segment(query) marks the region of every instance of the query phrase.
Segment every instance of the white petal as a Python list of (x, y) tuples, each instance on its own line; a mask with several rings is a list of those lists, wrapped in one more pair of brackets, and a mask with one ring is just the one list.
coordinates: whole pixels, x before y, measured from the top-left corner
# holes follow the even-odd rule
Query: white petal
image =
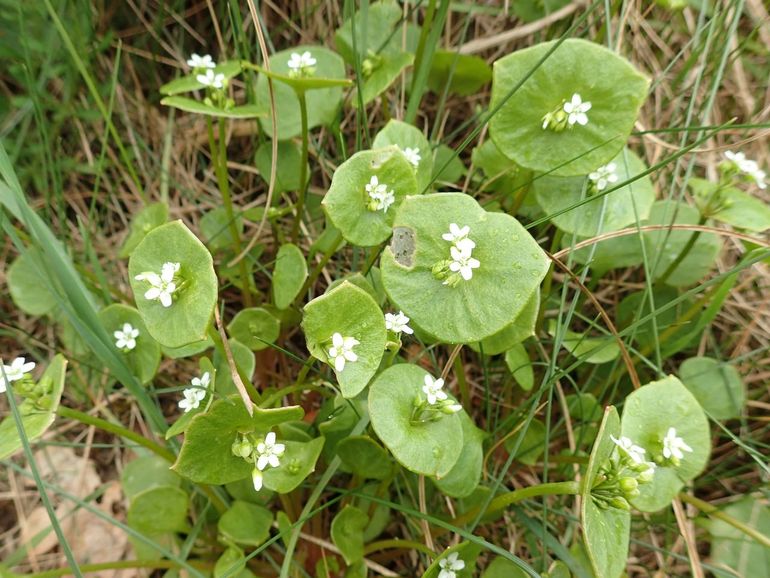
[(272, 467), (276, 468), (280, 466), (280, 462), (278, 456), (272, 454), (268, 456), (268, 462)]
[(256, 465), (259, 470), (263, 470), (266, 468), (269, 463), (269, 457), (267, 454), (259, 455)]
[(359, 359), (358, 358), (357, 354), (353, 352), (348, 350), (343, 353), (344, 358), (348, 361), (353, 362), (357, 361)]
[(342, 348), (344, 343), (344, 339), (340, 333), (334, 333), (332, 337), (332, 342), (335, 348)]
[(151, 287), (144, 295), (145, 299), (152, 300), (158, 299), (161, 294), (161, 292), (160, 288), (156, 287)]
[(160, 296), (160, 301), (163, 306), (166, 307), (170, 307), (172, 304), (172, 300), (171, 295), (167, 292), (161, 292), (159, 298)]
[(276, 435), (275, 433), (271, 431), (266, 435), (265, 439), (265, 443), (268, 445), (274, 445), (276, 441)]
[(340, 372), (344, 370), (345, 362), (345, 357), (341, 355), (340, 355), (335, 358), (335, 367), (336, 371)]
[(259, 470), (255, 469), (252, 473), (253, 484), (255, 491), (260, 491), (263, 486), (263, 478), (262, 474)]

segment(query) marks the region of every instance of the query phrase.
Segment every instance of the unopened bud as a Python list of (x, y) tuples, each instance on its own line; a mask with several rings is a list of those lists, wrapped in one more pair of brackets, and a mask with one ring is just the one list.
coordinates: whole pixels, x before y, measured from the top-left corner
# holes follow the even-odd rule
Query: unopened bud
[(250, 456), (253, 450), (253, 446), (247, 439), (243, 438), (243, 439), (235, 441), (232, 446), (232, 452), (236, 457), (240, 457), (246, 459)]
[(626, 511), (630, 511), (630, 506), (628, 502), (625, 498), (619, 496), (615, 496), (609, 500), (610, 506)]
[(619, 479), (619, 485), (622, 491), (627, 494), (638, 490), (638, 483), (636, 479), (631, 477), (624, 477)]

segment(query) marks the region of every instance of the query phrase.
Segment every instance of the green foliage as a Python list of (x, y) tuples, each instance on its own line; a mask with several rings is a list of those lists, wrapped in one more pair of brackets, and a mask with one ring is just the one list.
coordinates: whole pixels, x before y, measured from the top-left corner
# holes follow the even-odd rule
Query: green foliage
[[(301, 173), (301, 150), (299, 145), (292, 141), (278, 141), (277, 146), (275, 193), (298, 190), (307, 183), (300, 183)], [(272, 164), (272, 142), (266, 141), (260, 145), (255, 154), (255, 163), (264, 181), (269, 182)], [(305, 174), (310, 175), (309, 170)]]
[(428, 88), (441, 95), (447, 86), (450, 92), (465, 96), (478, 93), (492, 78), (492, 69), (482, 58), (450, 51), (438, 50), (434, 52), (428, 79)]
[(179, 487), (159, 485), (141, 492), (133, 496), (127, 514), (127, 520), (129, 525), (143, 533), (155, 535), (182, 531), (187, 528), (186, 520), (189, 498), (187, 493)]
[(169, 208), (167, 204), (159, 202), (147, 205), (137, 212), (131, 222), (129, 232), (122, 246), (118, 256), (121, 258), (127, 258), (151, 230), (164, 224), (168, 221)]
[[(171, 96), (191, 91), (203, 89), (204, 85), (197, 80), (198, 73), (194, 73), (176, 79), (160, 87), (160, 93), (167, 96)], [(225, 78), (229, 80), (241, 73), (242, 67), (240, 62), (236, 61), (227, 61), (218, 64), (213, 70), (215, 74), (223, 74)]]
[(680, 365), (679, 376), (683, 384), (693, 395), (708, 414), (715, 419), (725, 420), (740, 417), (745, 401), (745, 387), (740, 375), (734, 366), (711, 358), (703, 357), (694, 357), (686, 360)]
[(444, 493), (455, 498), (462, 498), (471, 495), (479, 484), (482, 472), (483, 450), (482, 443), (485, 437), (484, 432), (475, 426), (470, 417), (464, 412), (459, 412), (459, 417), (462, 430), (462, 449), (457, 461), (452, 468), (444, 477), (434, 480), (435, 485)]
[[(758, 578), (765, 578), (770, 575), (770, 561), (768, 549), (725, 521), (715, 519), (709, 521), (708, 528), (711, 535), (711, 557), (716, 566), (728, 568), (735, 572), (737, 576), (750, 576)], [(747, 525), (764, 536), (770, 535), (770, 508), (760, 500), (749, 495), (728, 505), (722, 509), (723, 513), (740, 522)]]
[(331, 524), (331, 536), (334, 543), (339, 549), (345, 560), (346, 564), (350, 565), (362, 559), (364, 543), (362, 533), (369, 521), (369, 519), (366, 513), (355, 507), (348, 505), (337, 514)]
[(394, 465), (387, 452), (378, 444), (368, 436), (348, 436), (339, 441), (336, 450), (344, 465), (354, 474), (365, 479), (386, 479), (391, 475)]
[(412, 167), (417, 181), (417, 189), (414, 194), (423, 193), (429, 185), (434, 166), (432, 148), (422, 131), (415, 127), (399, 120), (392, 119), (377, 133), (372, 144), (373, 149), (386, 148), (392, 146), (396, 146), (403, 150), (410, 148), (417, 151), (420, 157), (418, 164)]
[(15, 305), (27, 314), (40, 316), (45, 315), (53, 311), (57, 304), (56, 296), (46, 286), (45, 279), (40, 269), (41, 265), (40, 254), (36, 248), (30, 247), (12, 262), (7, 271), (7, 284), (10, 295)]
[(187, 112), (212, 117), (234, 119), (250, 119), (267, 116), (264, 108), (259, 105), (249, 104), (229, 107), (225, 109), (183, 96), (167, 96), (161, 100), (161, 104), (168, 106)]
[(280, 321), (263, 307), (241, 309), (227, 327), (228, 332), (233, 338), (253, 351), (263, 350), (276, 341), (280, 333)]
[(148, 331), (138, 311), (128, 306), (120, 304), (112, 304), (99, 312), (99, 318), (106, 331), (112, 335), (117, 331), (122, 331), (125, 324), (129, 324), (132, 328), (139, 331), (134, 349), (122, 351), (128, 365), (141, 384), (148, 384), (154, 377), (161, 361), (161, 348)]

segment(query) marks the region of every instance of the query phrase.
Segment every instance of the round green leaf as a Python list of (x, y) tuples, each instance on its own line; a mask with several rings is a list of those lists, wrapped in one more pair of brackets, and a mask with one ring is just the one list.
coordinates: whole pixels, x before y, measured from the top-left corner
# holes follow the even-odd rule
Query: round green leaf
[[(270, 70), (280, 75), (288, 75), (289, 71), (288, 62), (292, 53), (302, 53), (308, 50), (316, 60), (315, 72), (312, 78), (319, 79), (345, 79), (344, 63), (338, 55), (328, 49), (317, 46), (300, 46), (275, 53), (270, 57)], [(280, 140), (286, 140), (301, 134), (301, 122), (299, 102), (294, 89), (283, 82), (273, 82), (278, 132), (276, 137)], [(309, 129), (319, 126), (333, 123), (341, 103), (343, 90), (340, 85), (308, 91), (306, 95)], [(271, 104), (268, 86), (268, 76), (261, 73), (257, 79), (256, 94), (257, 104), (268, 111)], [(268, 136), (272, 137), (272, 121), (269, 115), (259, 120), (261, 128)]]
[(630, 512), (613, 507), (601, 508), (594, 502), (590, 492), (595, 483), (600, 469), (609, 459), (616, 447), (610, 436), (619, 437), (621, 428), (617, 411), (612, 405), (605, 409), (604, 417), (591, 453), (581, 490), (581, 520), (587, 553), (595, 574), (604, 578), (618, 578), (626, 567), (630, 532)]
[(354, 346), (353, 351), (358, 357), (357, 361), (347, 361), (342, 371), (334, 370), (343, 395), (347, 398), (355, 397), (363, 390), (379, 368), (380, 361), (383, 355), (386, 341), (386, 333), (384, 315), (371, 296), (365, 291), (349, 282), (345, 282), (325, 294), (314, 299), (305, 306), (302, 324), (310, 353), (318, 359), (334, 367), (334, 362), (328, 355), (334, 333), (339, 333), (343, 338), (352, 337), (359, 341), (359, 345)]
[(269, 537), (274, 515), (269, 509), (252, 503), (236, 500), (218, 521), (219, 532), (227, 539), (240, 545), (258, 547)]
[(534, 386), (534, 373), (532, 364), (526, 349), (522, 344), (516, 344), (506, 352), (504, 357), (506, 365), (512, 376), (523, 390), (527, 391), (531, 391)]
[(164, 486), (179, 487), (182, 479), (174, 472), (170, 470), (168, 461), (154, 454), (149, 454), (135, 459), (126, 464), (121, 475), (121, 484), (123, 492), (130, 502), (139, 494), (154, 487)]
[(161, 350), (159, 345), (147, 330), (140, 314), (136, 309), (122, 304), (112, 304), (99, 312), (99, 318), (103, 326), (115, 343), (114, 332), (122, 330), (124, 324), (128, 323), (135, 329), (139, 331), (134, 349), (127, 351), (120, 351), (119, 354), (123, 356), (135, 376), (144, 384), (149, 383), (155, 375), (159, 366), (161, 357)]
[(719, 184), (704, 179), (690, 178), (687, 185), (693, 190), (697, 198), (708, 199), (714, 194), (719, 194), (721, 201), (719, 210), (708, 215), (716, 220), (727, 223), (739, 229), (754, 232), (762, 232), (770, 228), (770, 207), (762, 200), (740, 190), (735, 187), (727, 187), (718, 192)]
[(438, 185), (446, 184), (451, 185), (457, 182), (466, 172), (466, 168), (462, 161), (454, 150), (445, 145), (441, 144), (436, 148), (434, 158), (432, 180), (436, 180)]
[[(345, 239), (353, 244), (361, 246), (373, 246), (383, 242), (391, 235), (391, 226), (399, 207), (406, 196), (418, 194), (414, 168), (398, 147), (391, 147), (383, 149), (364, 151), (355, 154), (339, 166), (333, 176), (329, 190), (322, 201), (322, 205), (331, 222), (339, 229)], [(380, 186), (385, 185), (388, 191), (393, 191), (394, 203), (386, 210), (370, 210), (369, 206), (372, 200), (365, 188), (375, 176)]]
[(428, 87), (437, 94), (443, 94), (448, 84), (449, 92), (464, 96), (475, 95), (492, 79), (492, 70), (485, 60), (477, 56), (463, 54), (453, 51), (436, 50), (434, 53), (428, 78)]
[[(230, 339), (229, 344), (238, 373), (244, 383), (250, 382), (256, 367), (256, 359), (254, 354), (247, 346), (234, 339)], [(237, 389), (233, 380), (231, 368), (225, 356), (218, 348), (214, 353), (213, 358), (213, 363), (219, 377), (218, 384), (218, 393), (221, 395), (230, 395), (236, 393)]]
[[(593, 200), (561, 214), (556, 214), (569, 208), (594, 194), (591, 180), (584, 176), (567, 177), (540, 176), (534, 180), (532, 187), (538, 202), (547, 215), (554, 214), (553, 223), (563, 231), (585, 237), (590, 237), (605, 232), (618, 230), (646, 218), (655, 199), (655, 192), (650, 179), (646, 176), (607, 194), (598, 196)], [(615, 163), (618, 183), (623, 182), (643, 172), (646, 168), (641, 159), (631, 151), (625, 149), (609, 162)], [(606, 188), (613, 188), (615, 184), (609, 183)]]
[[(555, 40), (517, 51), (496, 61), (493, 67), (493, 82), (490, 110), (502, 105), (490, 122), (490, 134), (501, 152), (523, 167), (560, 176), (584, 175), (607, 163), (621, 150), (629, 135), (647, 93), (649, 81), (626, 60), (602, 46), (580, 39), (567, 39), (557, 46)], [(579, 94), (583, 102), (590, 102), (592, 106), (587, 113), (589, 122), (584, 126), (577, 124), (560, 132), (542, 128), (544, 116), (561, 108), (565, 101), (570, 101), (573, 94)], [(514, 90), (513, 95), (503, 104), (504, 99)]]
[(268, 311), (262, 308), (257, 307), (244, 309), (238, 312), (227, 328), (230, 335), (253, 351), (263, 350), (276, 341), (280, 333), (280, 321)]
[[(280, 141), (277, 147), (277, 160), (275, 188), (275, 193), (298, 190), (301, 186), (300, 180), (301, 170), (301, 149), (299, 144), (293, 141)], [(255, 164), (264, 180), (269, 183), (272, 167), (272, 144), (269, 140), (260, 145), (255, 154)], [(309, 180), (309, 165), (306, 164), (306, 175)], [(280, 200), (279, 194), (275, 199)]]
[(56, 308), (58, 301), (48, 288), (47, 277), (42, 273), (43, 262), (41, 252), (36, 247), (28, 247), (20, 256), (16, 258), (7, 270), (7, 282), (10, 295), (15, 305), (21, 310), (29, 315), (40, 316), (47, 314)]
[[(548, 260), (533, 238), (514, 218), (506, 214), (486, 212), (469, 196), (457, 193), (440, 193), (406, 198), (394, 221), (394, 235), (390, 245), (384, 250), (381, 260), (383, 284), (391, 300), (423, 331), (437, 340), (452, 343), (477, 342), (500, 331), (516, 319), (536, 291), (548, 268)], [(481, 263), (469, 281), (462, 280), (453, 288), (433, 276), (432, 268), (438, 263), (449, 259), (451, 243), (441, 237), (450, 230), (450, 223), (470, 227), (469, 237), (477, 244), (472, 255)]]
[(279, 309), (286, 309), (294, 302), (306, 280), (308, 275), (307, 265), (302, 251), (295, 245), (288, 243), (281, 246), (277, 254), (273, 275), (272, 284), (273, 295), (275, 306)]
[(497, 355), (509, 350), (529, 337), (534, 335), (536, 322), (540, 304), (540, 293), (535, 291), (523, 309), (512, 323), (493, 335), (485, 338), (479, 343), (469, 343), (470, 348), (478, 352), (482, 352), (486, 355)]
[(276, 468), (267, 468), (263, 473), (263, 483), (266, 488), (282, 494), (289, 493), (295, 489), (315, 470), (315, 466), (324, 444), (324, 438), (320, 437), (307, 442), (300, 442), (288, 440), (281, 440), (286, 449), (284, 454), (281, 458), (281, 465)]
[[(182, 93), (205, 88), (204, 85), (197, 80), (198, 73), (196, 72), (174, 80), (160, 87), (160, 93), (164, 95), (174, 95)], [(227, 61), (218, 64), (212, 71), (217, 74), (223, 74), (227, 80), (240, 74), (242, 69), (240, 61)]]
[(127, 513), (127, 520), (129, 525), (143, 533), (158, 534), (181, 531), (187, 527), (186, 521), (189, 498), (187, 493), (179, 487), (173, 486), (157, 486), (139, 493), (133, 497)]
[(393, 463), (388, 454), (383, 448), (368, 436), (350, 436), (339, 441), (336, 451), (345, 466), (356, 475), (365, 479), (386, 479), (391, 473), (393, 469)]
[(118, 257), (124, 258), (128, 257), (149, 231), (167, 222), (168, 218), (169, 208), (167, 204), (158, 202), (147, 205), (140, 210), (132, 219), (128, 235), (124, 242)]
[(681, 438), (692, 448), (693, 452), (685, 452), (679, 466), (656, 467), (652, 483), (639, 485), (640, 496), (631, 501), (635, 508), (645, 512), (653, 512), (667, 506), (687, 481), (691, 480), (701, 473), (707, 464), (711, 449), (710, 434), (708, 421), (698, 401), (676, 377), (670, 376), (661, 380), (653, 382), (631, 393), (625, 400), (622, 421), (622, 434), (644, 449), (647, 457), (656, 461), (662, 458), (663, 440), (671, 426), (676, 429), (676, 435)]
[[(363, 62), (365, 72), (361, 95), (361, 103), (365, 106), (387, 90), (406, 68), (414, 62), (414, 54), (407, 52), (386, 52), (378, 55), (369, 55)], [(357, 107), (360, 103), (358, 96), (355, 92), (350, 99)]]
[[(200, 230), (204, 239), (205, 239), (207, 248), (211, 251), (216, 251), (234, 246), (234, 243), (230, 228), (230, 222), (228, 218), (226, 207), (218, 207), (205, 213), (201, 219), (200, 224)], [(235, 214), (235, 221), (238, 232), (242, 235), (244, 228), (243, 220), (240, 214)]]
[(377, 434), (399, 463), (414, 473), (441, 478), (448, 474), (459, 459), (463, 444), (463, 435), (461, 419), (457, 414), (447, 415), (436, 421), (423, 423), (411, 423), (415, 399), (423, 396), (424, 375), (429, 375), (425, 370), (415, 365), (399, 364), (390, 367), (380, 374), (370, 387), (368, 402), (372, 425)]
[(463, 440), (462, 449), (458, 460), (445, 477), (433, 481), (442, 492), (454, 498), (462, 498), (471, 495), (478, 485), (481, 479), (483, 456), (483, 450), (482, 443), (485, 436), (483, 431), (477, 428), (466, 412), (460, 412), (459, 415), (462, 428)]
[[(711, 557), (716, 565), (732, 569), (736, 576), (756, 578), (770, 578), (770, 554), (767, 547), (747, 536), (740, 530), (720, 519), (712, 519), (709, 523), (709, 531), (712, 537), (711, 544)], [(765, 536), (770, 535), (770, 509), (763, 501), (754, 496), (747, 496), (721, 509), (725, 515), (744, 524)]]
[[(205, 339), (217, 298), (217, 280), (213, 267), (212, 257), (205, 247), (180, 220), (156, 228), (149, 232), (131, 255), (129, 262), (130, 283), (140, 312), (150, 334), (162, 345), (175, 348)], [(146, 299), (144, 295), (150, 287), (149, 282), (136, 280), (136, 276), (148, 271), (159, 274), (165, 262), (180, 263), (178, 290), (172, 294), (173, 302), (170, 307), (164, 307), (159, 301)]]
[(347, 565), (349, 565), (362, 559), (364, 552), (363, 532), (368, 524), (369, 519), (366, 513), (353, 506), (347, 505), (336, 515), (331, 525), (331, 537), (333, 542), (340, 551)]
[[(402, 16), (400, 7), (395, 2), (376, 2), (368, 5), (367, 11), (361, 9), (355, 11), (353, 18), (348, 18), (335, 33), (335, 45), (340, 54), (351, 66), (356, 63), (356, 52), (363, 58), (370, 54), (378, 54), (400, 52), (402, 44), (401, 34), (393, 34), (393, 29), (399, 22)], [(355, 28), (355, 43), (352, 35)], [(408, 41), (406, 49), (410, 49)]]
[(416, 150), (420, 157), (417, 167), (412, 166), (417, 182), (417, 193), (422, 193), (429, 186), (433, 169), (433, 155), (431, 147), (423, 132), (414, 126), (392, 118), (377, 134), (372, 144), (372, 149), (377, 149), (392, 146), (398, 146), (402, 151), (408, 148)]
[(212, 363), (208, 358), (204, 357), (200, 359), (198, 377), (202, 376), (207, 372), (209, 375), (209, 384), (204, 399), (200, 402), (199, 406), (181, 414), (174, 424), (166, 431), (165, 438), (169, 439), (186, 431), (195, 416), (201, 413), (205, 413), (210, 407), (214, 398), (214, 393), (217, 389), (216, 376), (217, 372)]
[[(520, 462), (530, 466), (535, 465), (540, 457), (544, 452), (547, 446), (546, 431), (546, 427), (544, 423), (536, 419), (532, 419), (529, 424), (516, 452), (515, 459)], [(516, 432), (508, 437), (503, 445), (507, 451), (512, 452), (517, 444), (520, 432)]]
[(481, 578), (528, 578), (529, 574), (512, 562), (502, 557), (496, 557), (482, 573)]
[[(644, 237), (640, 232), (606, 240), (601, 242), (572, 251), (570, 255), (577, 263), (590, 265), (594, 270), (601, 272), (616, 269), (639, 266), (643, 263), (644, 257), (642, 246)], [(586, 239), (580, 238), (576, 239), (569, 235), (565, 235), (562, 239), (562, 247), (568, 247)]]
[(694, 396), (709, 415), (716, 419), (724, 420), (740, 417), (745, 401), (745, 387), (740, 375), (733, 365), (706, 357), (695, 357), (686, 360), (681, 364), (679, 374), (681, 380), (684, 385)]

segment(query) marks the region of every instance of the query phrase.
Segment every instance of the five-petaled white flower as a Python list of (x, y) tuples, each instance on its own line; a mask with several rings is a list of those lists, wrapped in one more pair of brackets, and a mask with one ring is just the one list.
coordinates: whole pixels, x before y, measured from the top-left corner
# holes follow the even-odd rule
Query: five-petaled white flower
[(214, 62), (212, 56), (207, 54), (202, 56), (195, 53), (193, 53), (187, 61), (188, 66), (194, 69), (213, 69), (216, 67), (216, 63)]
[(36, 365), (34, 362), (26, 362), (25, 357), (17, 357), (12, 361), (10, 365), (3, 365), (0, 374), (0, 393), (5, 392), (8, 383), (23, 379), (25, 375), (32, 371)]
[(265, 437), (264, 441), (259, 443), (256, 448), (257, 459), (256, 466), (258, 470), (263, 471), (268, 465), (272, 467), (279, 467), (280, 463), (279, 458), (285, 453), (285, 445), (280, 443), (276, 443), (276, 434), (270, 431)]
[(407, 159), (414, 167), (418, 166), (421, 160), (421, 156), (418, 148), (407, 147), (402, 150), (404, 155)]
[(457, 572), (465, 568), (465, 563), (459, 556), (457, 552), (452, 552), (445, 558), (440, 560), (439, 563), (440, 572), (437, 578), (456, 578)]
[(676, 436), (676, 429), (670, 426), (663, 440), (663, 456), (668, 459), (672, 459), (680, 460), (684, 458), (683, 450), (691, 453), (693, 450), (681, 437)]
[(597, 191), (602, 191), (606, 188), (608, 184), (613, 184), (617, 182), (619, 178), (616, 172), (616, 163), (612, 162), (600, 167), (588, 175), (588, 177), (594, 184)]
[(645, 449), (634, 444), (632, 440), (627, 437), (623, 436), (618, 439), (611, 435), (610, 436), (611, 440), (635, 463), (640, 464), (645, 462), (644, 457)]
[(389, 313), (385, 313), (385, 324), (387, 329), (395, 333), (400, 333), (413, 334), (413, 330), (407, 325), (410, 320), (401, 310), (397, 314)]
[(184, 399), (178, 402), (178, 406), (186, 413), (199, 407), (201, 402), (205, 398), (210, 381), (210, 376), (209, 372), (205, 372), (200, 378), (196, 377), (191, 380), (192, 387), (183, 390)]
[(386, 213), (388, 209), (395, 201), (394, 190), (388, 190), (388, 185), (384, 183), (380, 183), (377, 176), (373, 175), (371, 178), (369, 183), (365, 185), (365, 190), (371, 200), (370, 205), (369, 203), (370, 210), (381, 210)]
[(450, 248), (450, 255), (452, 260), (448, 268), (453, 272), (459, 272), (463, 279), (467, 281), (471, 279), (473, 275), (473, 270), (479, 267), (480, 263), (477, 259), (472, 257), (472, 250), (466, 246), (462, 246), (458, 243)]
[(358, 357), (353, 351), (353, 347), (361, 343), (353, 337), (344, 337), (339, 333), (334, 333), (332, 337), (332, 346), (328, 351), (329, 358), (334, 361), (335, 370), (339, 372), (343, 371), (347, 361), (356, 362)]
[(288, 63), (288, 67), (290, 68), (292, 75), (299, 75), (309, 73), (311, 68), (316, 65), (317, 61), (308, 50), (301, 54), (293, 52), (290, 56)]
[(766, 172), (760, 169), (757, 162), (746, 158), (744, 153), (742, 152), (735, 153), (731, 151), (725, 151), (725, 157), (736, 165), (739, 170), (749, 176), (757, 185), (761, 189), (765, 189), (767, 186), (765, 182)]
[(476, 246), (474, 241), (473, 241), (467, 237), (470, 232), (470, 227), (466, 225), (460, 228), (456, 223), (450, 223), (450, 232), (442, 234), (442, 238), (447, 241), (451, 242), (460, 249), (471, 250)]
[(588, 116), (585, 114), (590, 110), (592, 106), (590, 102), (583, 102), (581, 96), (577, 93), (573, 93), (571, 101), (563, 103), (563, 111), (568, 114), (568, 122), (570, 126), (574, 126), (575, 124), (586, 125), (588, 122)]
[(447, 394), (443, 390), (444, 380), (440, 378), (434, 380), (430, 375), (425, 375), (424, 380), (425, 385), (421, 388), (426, 395), (429, 405), (433, 405), (438, 401), (442, 401), (448, 398)]
[(173, 301), (172, 296), (177, 289), (175, 277), (180, 268), (180, 263), (167, 262), (162, 266), (160, 275), (154, 272), (144, 272), (134, 277), (136, 281), (146, 281), (150, 283), (151, 287), (144, 295), (145, 299), (152, 300), (159, 300), (164, 307), (170, 307)]
[(226, 79), (223, 73), (216, 73), (211, 69), (207, 69), (205, 74), (200, 74), (195, 77), (197, 81), (205, 86), (217, 89), (223, 89), (226, 83)]
[(140, 334), (139, 330), (135, 328), (129, 323), (124, 323), (122, 329), (114, 331), (114, 337), (116, 340), (116, 346), (118, 349), (133, 350), (136, 346), (136, 339)]

